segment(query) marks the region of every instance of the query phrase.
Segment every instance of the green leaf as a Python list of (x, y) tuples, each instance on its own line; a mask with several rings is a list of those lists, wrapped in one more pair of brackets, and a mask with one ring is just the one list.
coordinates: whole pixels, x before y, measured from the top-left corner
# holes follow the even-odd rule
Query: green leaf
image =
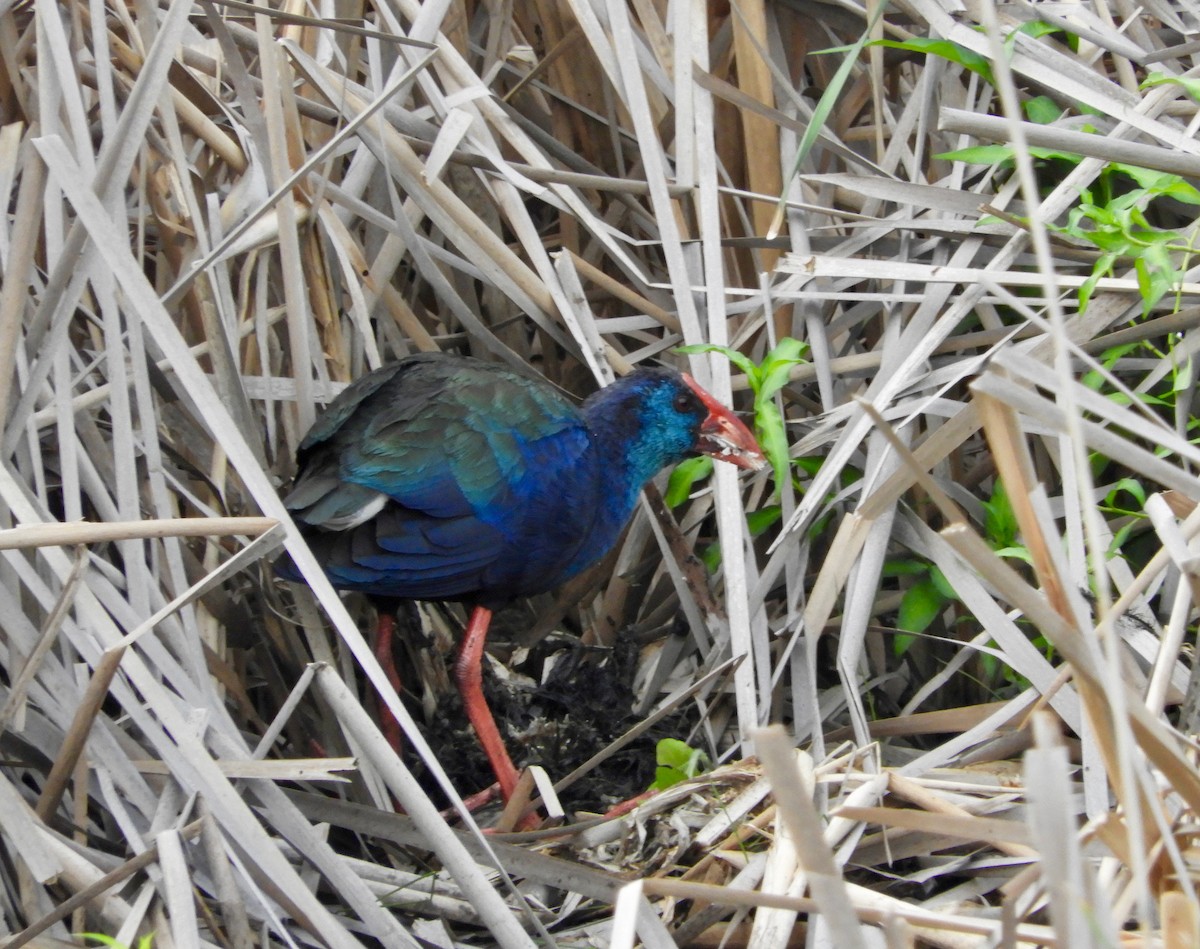
[(958, 595), (941, 570), (937, 567), (933, 566), (930, 571), (929, 577), (934, 586), (943, 597), (948, 601), (958, 600)]
[(1062, 115), (1064, 110), (1052, 99), (1047, 96), (1037, 96), (1028, 100), (1023, 104), (1025, 112), (1030, 121), (1039, 124), (1051, 124)]
[(791, 367), (803, 362), (802, 354), (807, 350), (807, 344), (793, 338), (785, 338), (767, 354), (758, 370), (757, 379), (751, 380), (755, 390), (755, 425), (761, 446), (772, 467), (777, 489), (789, 482), (791, 474), (788, 440), (785, 421), (774, 401), (774, 396), (789, 380)]
[(1155, 306), (1171, 289), (1174, 284), (1175, 274), (1173, 270), (1168, 271), (1160, 262), (1156, 265), (1148, 253), (1135, 261), (1135, 268), (1139, 290), (1143, 300), (1143, 316), (1148, 316)]
[(683, 354), (694, 354), (710, 352), (717, 352), (723, 354), (749, 377), (754, 377), (758, 370), (752, 360), (740, 352), (730, 347), (713, 344), (690, 344), (684, 346), (676, 347), (675, 352)]
[(1056, 149), (1037, 146), (1030, 146), (1027, 150), (1029, 154), (1035, 158), (1042, 160), (1061, 160), (1074, 164), (1078, 164), (1083, 160), (1083, 156), (1078, 153)]
[(705, 455), (685, 460), (678, 464), (671, 473), (665, 495), (665, 501), (669, 507), (675, 507), (686, 501), (693, 491), (695, 484), (708, 478), (713, 471), (713, 462), (710, 456)]
[(703, 753), (695, 750), (684, 741), (671, 738), (663, 738), (656, 744), (656, 762), (660, 765), (677, 768), (684, 771), (689, 770), (695, 763), (698, 755)]
[(808, 349), (808, 343), (792, 337), (786, 337), (781, 339), (763, 362), (769, 362), (776, 359), (792, 362), (800, 362)]
[(807, 348), (807, 343), (787, 337), (779, 343), (764, 359), (759, 369), (756, 391), (757, 400), (769, 400), (789, 381), (791, 367), (805, 362), (803, 355)]
[[(935, 157), (940, 159), (961, 161), (965, 163), (987, 165), (1000, 164), (1013, 160), (1014, 152), (1010, 146), (1002, 145), (985, 145), (965, 148), (948, 152), (938, 153)], [(1030, 155), (1041, 160), (1057, 159), (1077, 164), (1082, 160), (1082, 156), (1076, 153), (1031, 145), (1027, 150)]]
[(1105, 225), (1092, 231), (1084, 231), (1083, 236), (1101, 250), (1114, 256), (1129, 255), (1136, 253), (1129, 236), (1126, 224), (1110, 215), (1110, 220), (1099, 222)]
[(1182, 179), (1170, 176), (1176, 180), (1161, 183), (1155, 190), (1155, 196), (1168, 197), (1180, 202), (1192, 205), (1200, 205), (1200, 190)]
[[(764, 357), (761, 365), (756, 365), (745, 355), (729, 347), (712, 344), (697, 344), (680, 347), (675, 351), (682, 353), (719, 352), (725, 355), (743, 370), (755, 395), (755, 427), (759, 442), (772, 466), (776, 487), (788, 482), (791, 473), (788, 441), (785, 421), (772, 398), (788, 381), (791, 367), (804, 361), (803, 356), (808, 347), (806, 343), (789, 337), (782, 340)], [(681, 496), (668, 489), (668, 500), (675, 498)], [(673, 474), (672, 487), (677, 485)], [(677, 486), (683, 490), (682, 479)]]
[(1190, 391), (1194, 384), (1194, 360), (1189, 358), (1180, 366), (1174, 372), (1171, 387), (1171, 393), (1180, 393)]
[[(1128, 164), (1113, 162), (1108, 166), (1107, 171), (1119, 173), (1131, 178), (1151, 197), (1168, 196), (1188, 204), (1200, 204), (1200, 191), (1178, 175)], [(1145, 196), (1135, 192), (1131, 195), (1127, 196), (1125, 200), (1141, 201)]]
[(949, 601), (938, 589), (933, 580), (927, 577), (914, 584), (903, 596), (898, 612), (897, 626), (900, 630), (911, 633), (922, 633), (937, 617)]
[(1144, 189), (1152, 188), (1165, 177), (1173, 177), (1166, 173), (1139, 166), (1113, 162), (1109, 164), (1107, 171), (1110, 174), (1114, 172), (1126, 175)]
[(1034, 38), (1038, 38), (1060, 32), (1065, 32), (1062, 27), (1040, 20), (1031, 20), (1022, 24), (1012, 33), (1024, 33)]
[(824, 459), (820, 457), (812, 456), (807, 456), (794, 459), (793, 464), (796, 468), (813, 477), (820, 469), (823, 463)]
[(925, 561), (912, 559), (890, 560), (885, 562), (882, 571), (883, 577), (912, 576), (926, 575), (930, 570), (932, 566)]
[(746, 518), (748, 528), (752, 537), (757, 537), (769, 528), (779, 522), (782, 516), (782, 509), (780, 505), (770, 505), (757, 511), (747, 513)]
[(1125, 357), (1139, 349), (1141, 344), (1136, 342), (1132, 342), (1111, 347), (1103, 352), (1101, 359), (1101, 363), (1106, 369), (1111, 369), (1115, 366)]
[(1113, 264), (1119, 255), (1115, 253), (1108, 253), (1101, 256), (1093, 267), (1093, 272), (1080, 288), (1079, 293), (1079, 308), (1081, 312), (1085, 310), (1099, 280), (1111, 270)]
[(681, 740), (670, 738), (663, 738), (656, 745), (656, 777), (649, 789), (660, 790), (668, 788), (696, 776), (708, 765), (708, 757), (703, 751), (692, 748)]
[(958, 64), (982, 77), (987, 83), (995, 85), (989, 60), (962, 45), (949, 40), (931, 37), (914, 37), (906, 41), (884, 40), (871, 41), (868, 45), (905, 50), (939, 57)]
[(1009, 146), (1001, 145), (981, 145), (936, 154), (935, 158), (951, 161), (960, 161), (967, 164), (992, 165), (1011, 160), (1015, 151)]
[(1040, 20), (1033, 20), (1022, 24), (1004, 37), (1003, 45), (1006, 57), (1012, 58), (1018, 35), (1025, 34), (1036, 39), (1049, 34), (1062, 31), (1059, 28)]
[(989, 500), (983, 503), (985, 513), (984, 524), (985, 534), (993, 548), (1010, 546), (1016, 541), (1018, 534), (1018, 521), (1002, 481), (997, 481)]
[[(77, 934), (80, 938), (96, 942), (111, 949), (130, 949), (127, 945), (111, 936), (101, 933), (84, 932)], [(136, 949), (150, 949), (153, 945), (154, 933), (150, 932), (140, 937), (136, 943)]]
[(789, 448), (784, 421), (773, 401), (766, 401), (756, 407), (756, 425), (760, 446), (772, 467), (777, 486), (786, 484), (790, 478), (790, 469)]
[(1107, 559), (1111, 559), (1120, 555), (1121, 549), (1127, 540), (1135, 524), (1132, 522), (1124, 525), (1115, 532), (1112, 540), (1106, 552)]
[(1137, 501), (1137, 510), (1145, 509), (1146, 495), (1145, 487), (1135, 479), (1128, 476), (1117, 481), (1106, 497), (1106, 502), (1110, 507), (1118, 508), (1118, 495), (1122, 492), (1129, 494)]
[(1173, 76), (1158, 72), (1151, 72), (1140, 85), (1141, 90), (1165, 84), (1180, 86), (1190, 97), (1200, 102), (1200, 80), (1193, 78)]

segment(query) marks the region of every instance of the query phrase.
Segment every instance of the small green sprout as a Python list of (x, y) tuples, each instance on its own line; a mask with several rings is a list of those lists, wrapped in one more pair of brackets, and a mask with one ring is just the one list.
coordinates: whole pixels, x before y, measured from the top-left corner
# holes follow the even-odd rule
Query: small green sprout
[(656, 745), (656, 777), (648, 790), (664, 790), (691, 778), (705, 770), (709, 764), (708, 756), (701, 750), (691, 748), (686, 742), (671, 738), (663, 738)]

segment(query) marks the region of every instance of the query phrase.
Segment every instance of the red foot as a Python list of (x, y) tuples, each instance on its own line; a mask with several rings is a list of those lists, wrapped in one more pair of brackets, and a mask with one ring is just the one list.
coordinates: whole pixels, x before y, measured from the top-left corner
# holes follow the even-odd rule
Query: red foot
[[(503, 800), (509, 802), (516, 791), (520, 774), (512, 762), (483, 693), (481, 664), (492, 610), (477, 606), (471, 613), (454, 667), (455, 677), (466, 713), (496, 777)], [(389, 613), (380, 612), (378, 619), (375, 643), (376, 656), (397, 695), (402, 691), (400, 676), (395, 664), (393, 648), (395, 618)], [(381, 700), (379, 712), (381, 730), (398, 755), (403, 748), (400, 725)], [(494, 789), (490, 788), (466, 799), (468, 810), (473, 810), (492, 799)], [(535, 813), (519, 820), (518, 829), (532, 829), (540, 823)]]
[(655, 790), (648, 790), (616, 805), (603, 814), (604, 818), (614, 818), (622, 816), (631, 812), (642, 803), (654, 796), (658, 792)]
[(510, 799), (516, 786), (519, 774), (511, 760), (483, 694), (481, 662), (492, 611), (483, 607), (476, 607), (470, 616), (455, 665), (455, 676), (467, 715), (498, 781), (505, 801)]
[[(402, 682), (395, 663), (394, 648), (394, 636), (395, 618), (392, 614), (381, 611), (378, 615), (374, 649), (376, 657), (397, 696), (402, 693)], [(403, 752), (403, 734), (400, 725), (383, 700), (378, 697), (377, 704), (381, 731), (398, 756)]]
[[(495, 801), (500, 795), (499, 784), (494, 784), (464, 798), (463, 803), (467, 812), (472, 814)], [(528, 831), (538, 829), (542, 822), (536, 813), (532, 813), (525, 816), (518, 821), (513, 829), (520, 831)], [(440, 812), (442, 816), (450, 822), (458, 817), (458, 811), (454, 808), (448, 808)], [(508, 832), (508, 828), (496, 827), (483, 828), (483, 833), (490, 835), (503, 832)]]

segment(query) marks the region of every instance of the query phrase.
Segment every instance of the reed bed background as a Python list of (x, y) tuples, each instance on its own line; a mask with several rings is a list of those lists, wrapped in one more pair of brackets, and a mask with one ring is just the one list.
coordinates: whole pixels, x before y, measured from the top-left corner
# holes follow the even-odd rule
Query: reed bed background
[[(0, 946), (59, 945), (86, 931), (162, 946), (355, 945), (1197, 946), (1196, 638), (1200, 518), (1193, 365), (1200, 334), (1192, 253), (1200, 159), (1195, 2), (994, 5), (912, 0), (864, 8), (852, 2), (311, 2), (0, 2), (0, 365), (13, 369), (0, 389), (0, 730)], [(509, 689), (535, 695), (555, 663), (530, 658), (546, 637), (619, 682), (621, 730), (646, 719), (708, 757), (710, 767), (620, 816), (592, 817), (646, 785), (599, 777), (617, 749), (569, 773), (546, 761), (536, 793), (567, 811), (537, 834), (485, 835), (458, 807), (467, 742), (440, 710), (437, 681), (456, 615), (425, 609), (418, 681), (403, 763), (378, 734), (371, 684), (383, 676), (362, 634), (372, 610), (329, 589), (279, 503), (299, 438), (339, 386), (392, 357), (436, 348), (528, 365), (577, 396), (642, 362), (685, 364), (711, 391), (759, 417), (778, 466), (740, 481), (725, 465), (665, 500), (653, 491), (611, 561), (568, 591), (513, 610)], [(312, 593), (275, 582), (268, 565), (284, 546), (310, 574)], [(687, 344), (728, 345), (751, 364), (676, 349)], [(807, 344), (803, 362), (781, 360), (792, 338)]]

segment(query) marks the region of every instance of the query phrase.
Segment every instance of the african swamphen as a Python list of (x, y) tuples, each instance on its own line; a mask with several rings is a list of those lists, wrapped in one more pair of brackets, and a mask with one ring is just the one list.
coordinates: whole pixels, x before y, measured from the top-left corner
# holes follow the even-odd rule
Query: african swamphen
[[(482, 693), (480, 664), (491, 612), (513, 598), (549, 591), (599, 561), (612, 547), (630, 517), (642, 486), (664, 467), (700, 452), (750, 470), (763, 467), (763, 455), (749, 430), (688, 376), (665, 368), (640, 369), (592, 395), (580, 408), (537, 376), (475, 359), (423, 353), (371, 372), (348, 387), (327, 408), (299, 446), (297, 479), (285, 501), (335, 587), (383, 598), (465, 601), (473, 607), (454, 671), (466, 710), (507, 800), (518, 778)], [(276, 567), (285, 579), (300, 579), (288, 557)], [(390, 655), (390, 642), (376, 647)]]

